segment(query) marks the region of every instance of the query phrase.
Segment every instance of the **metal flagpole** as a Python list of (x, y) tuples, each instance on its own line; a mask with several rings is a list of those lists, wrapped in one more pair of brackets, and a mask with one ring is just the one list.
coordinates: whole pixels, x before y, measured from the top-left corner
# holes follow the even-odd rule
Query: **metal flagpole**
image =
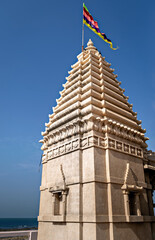
[(82, 53), (84, 49), (84, 23), (82, 19)]

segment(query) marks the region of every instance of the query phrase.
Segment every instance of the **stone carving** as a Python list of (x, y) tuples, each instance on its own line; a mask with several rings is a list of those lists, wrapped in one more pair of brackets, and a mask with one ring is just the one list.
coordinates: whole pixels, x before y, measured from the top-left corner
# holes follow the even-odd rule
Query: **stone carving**
[(77, 140), (72, 142), (73, 149), (77, 149), (79, 146), (79, 140), (77, 138)]
[(85, 147), (88, 146), (88, 138), (83, 138), (85, 139), (81, 139), (81, 147)]
[(124, 151), (128, 153), (129, 153), (129, 145), (125, 144), (124, 145)]
[(131, 168), (129, 163), (127, 163), (126, 168), (126, 170), (124, 180), (124, 184), (121, 189), (123, 190), (124, 198), (124, 203), (125, 209), (126, 219), (129, 223), (130, 219), (130, 215), (135, 214), (133, 215), (141, 216), (141, 211), (140, 200), (139, 196), (141, 192), (142, 194), (143, 188), (142, 186), (138, 186), (137, 181), (137, 180), (134, 173)]
[(135, 147), (130, 146), (130, 150), (132, 154), (135, 154)]
[(99, 139), (99, 146), (104, 147), (106, 147), (106, 139), (100, 138)]
[(69, 151), (71, 151), (72, 147), (71, 141), (70, 143), (66, 144), (65, 147), (66, 145), (66, 149), (67, 153)]
[[(139, 148), (137, 148), (133, 146), (120, 141), (117, 141), (111, 138), (102, 138), (99, 136), (87, 136), (89, 137), (74, 139), (68, 142), (67, 140), (62, 146), (61, 144), (56, 147), (50, 149), (50, 150), (48, 153), (48, 155), (44, 155), (42, 159), (43, 162), (47, 162), (46, 161), (56, 157), (68, 153), (66, 152), (71, 152), (75, 150), (76, 149), (81, 149), (92, 146), (96, 146), (104, 149), (109, 148), (110, 148), (116, 151), (122, 152), (126, 154), (130, 154), (141, 158), (143, 157), (143, 150)], [(80, 146), (79, 144), (80, 141)]]
[[(141, 144), (143, 148), (146, 145), (144, 141), (145, 140), (146, 142), (147, 138), (145, 138), (143, 133), (139, 133), (139, 132), (128, 127), (128, 128), (124, 125), (118, 122), (106, 119), (103, 119), (98, 117), (96, 118), (92, 117), (83, 121), (82, 120), (78, 120), (78, 122), (74, 122), (69, 124), (64, 128), (64, 126), (58, 130), (53, 131), (47, 136), (49, 137), (44, 137), (42, 149), (46, 149), (47, 147), (52, 145), (68, 137), (71, 137), (79, 134), (83, 134), (86, 132), (93, 130), (97, 132), (102, 132), (105, 137), (105, 133), (108, 133), (130, 141), (134, 143)], [(138, 152), (139, 157), (142, 154)]]
[(64, 222), (66, 218), (66, 206), (67, 196), (69, 189), (66, 184), (65, 179), (65, 177), (62, 164), (60, 166), (61, 175), (62, 175), (63, 184), (60, 186), (56, 186), (56, 185), (48, 187), (49, 192), (52, 193), (52, 203), (51, 201), (52, 207), (52, 218), (53, 222)]
[(115, 141), (111, 139), (109, 139), (109, 147), (111, 148), (115, 148)]
[(57, 148), (53, 150), (54, 157), (58, 156), (59, 154), (59, 149)]
[(116, 149), (120, 150), (121, 152), (122, 149), (122, 145), (124, 145), (120, 142), (116, 141)]
[(59, 150), (60, 154), (66, 153), (65, 152), (65, 145), (61, 145), (63, 146), (59, 147)]
[(135, 155), (135, 156), (143, 158), (141, 157), (143, 157), (143, 153), (142, 149), (138, 148), (135, 148), (134, 146), (127, 144), (123, 142), (117, 141), (113, 139), (109, 138), (109, 147), (119, 151), (121, 151), (127, 154)]
[(89, 136), (89, 141), (88, 139), (89, 145), (98, 145), (98, 137), (94, 136), (90, 137)]

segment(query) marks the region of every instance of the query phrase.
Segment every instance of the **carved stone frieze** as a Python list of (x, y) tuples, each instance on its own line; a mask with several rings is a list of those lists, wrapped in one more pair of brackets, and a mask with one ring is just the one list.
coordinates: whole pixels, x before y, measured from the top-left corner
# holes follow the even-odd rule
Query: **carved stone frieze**
[(134, 154), (135, 154), (136, 149), (134, 149), (136, 148), (131, 146), (130, 149), (131, 153)]
[(48, 150), (47, 154), (43, 154), (42, 160), (44, 164), (46, 162), (49, 160), (68, 153), (79, 149), (82, 149), (94, 146), (104, 149), (108, 149), (107, 148), (127, 154), (128, 154), (141, 158), (143, 158), (143, 151), (142, 149), (132, 145), (128, 144), (124, 142), (113, 139), (108, 137), (109, 138), (103, 138), (99, 136), (95, 135), (91, 135), (86, 137), (81, 138), (73, 139), (50, 149), (51, 150)]
[[(71, 140), (67, 142), (63, 143), (63, 145), (59, 145), (56, 147), (54, 147), (48, 151), (42, 159), (43, 163), (47, 162), (47, 160), (49, 160), (67, 153), (74, 151), (78, 149), (82, 149), (93, 146), (97, 146), (103, 148), (105, 148), (107, 144), (106, 143), (106, 139), (96, 136), (89, 136), (79, 139), (81, 138)], [(45, 160), (46, 158), (46, 162)]]
[(129, 152), (129, 145), (128, 144), (124, 144), (124, 152), (130, 153)]
[(79, 146), (79, 140), (78, 139), (72, 142), (73, 149), (77, 149)]
[(123, 142), (121, 142), (111, 138), (108, 138), (108, 147), (111, 149), (123, 152), (124, 153), (133, 155), (138, 157), (143, 158), (143, 150), (140, 148), (133, 146), (129, 144), (127, 144)]
[(61, 154), (65, 153), (65, 145), (63, 145), (59, 148), (60, 154)]
[[(50, 146), (54, 144), (64, 140), (70, 137), (80, 134), (88, 133), (89, 131), (94, 130), (97, 132), (103, 132), (104, 127), (104, 123), (103, 119), (92, 117), (88, 118), (90, 119), (80, 120), (79, 119), (75, 122), (71, 122), (64, 126), (64, 125), (60, 128), (56, 130), (49, 132), (47, 136), (45, 136), (43, 140), (41, 140), (43, 143), (42, 150), (44, 150), (48, 148)], [(83, 142), (82, 144), (84, 144)]]
[(123, 146), (122, 142), (120, 142), (116, 141), (116, 149), (122, 151), (122, 146)]
[(107, 145), (107, 141), (105, 139), (101, 138), (99, 138), (99, 146), (102, 147), (106, 147)]
[[(81, 120), (79, 119), (75, 122), (71, 122), (64, 126), (64, 125), (60, 128), (56, 130), (49, 132), (47, 136), (46, 135), (42, 141), (43, 143), (42, 150), (46, 149), (50, 146), (54, 144), (64, 140), (70, 137), (78, 135), (82, 135), (85, 133), (87, 133), (92, 130), (102, 133), (104, 138), (106, 133), (107, 133), (129, 141), (138, 144), (143, 148), (147, 147), (146, 146), (144, 134), (139, 132), (140, 131), (135, 130), (117, 122), (110, 119), (104, 118), (103, 119), (98, 117), (97, 118), (93, 117), (91, 117), (88, 119)], [(124, 151), (129, 152), (128, 146), (124, 146)], [(134, 149), (131, 149), (131, 153), (135, 154), (134, 153)], [(82, 139), (82, 145), (85, 144)], [(121, 145), (120, 148), (121, 150)], [(139, 155), (140, 157), (140, 152)]]
[(114, 148), (115, 148), (115, 141), (113, 139), (109, 139), (108, 143), (109, 141), (109, 147)]
[(66, 152), (68, 152), (72, 150), (72, 142), (70, 142), (66, 144)]
[(99, 145), (98, 144), (98, 137), (94, 136), (90, 137), (88, 139), (89, 144)]
[(80, 143), (81, 147), (85, 147), (88, 146), (88, 138), (83, 138), (85, 139), (81, 139)]
[(148, 139), (144, 137), (144, 133), (139, 132), (139, 131), (126, 126), (125, 125), (118, 122), (114, 121), (110, 119), (107, 122), (107, 133), (109, 133), (116, 136), (130, 141), (138, 144), (142, 146), (142, 147), (146, 147), (148, 145), (144, 142)]

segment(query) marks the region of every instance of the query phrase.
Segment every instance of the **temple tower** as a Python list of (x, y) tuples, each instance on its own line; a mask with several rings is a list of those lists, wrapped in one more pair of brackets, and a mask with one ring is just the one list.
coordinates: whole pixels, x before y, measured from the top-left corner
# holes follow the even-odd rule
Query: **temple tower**
[(128, 98), (124, 94), (124, 90), (120, 86), (121, 82), (119, 82), (110, 65), (94, 46), (91, 40), (89, 40), (86, 49), (77, 56), (78, 61), (73, 65), (66, 82), (63, 86), (64, 90), (60, 92), (60, 97), (57, 101), (57, 106), (53, 108), (53, 114), (49, 116), (49, 123), (46, 124), (46, 129), (43, 133), (42, 147), (43, 153), (42, 162), (43, 166), (42, 173), (42, 181), (40, 189), (40, 210), (38, 219), (39, 223), (38, 240), (125, 240), (153, 240), (154, 220), (152, 193), (154, 183), (155, 158), (149, 158), (150, 154), (146, 151), (147, 144), (144, 142), (148, 139), (144, 135), (145, 131), (141, 126), (141, 121), (137, 120), (137, 113), (133, 112), (132, 108), (132, 104), (128, 103)]

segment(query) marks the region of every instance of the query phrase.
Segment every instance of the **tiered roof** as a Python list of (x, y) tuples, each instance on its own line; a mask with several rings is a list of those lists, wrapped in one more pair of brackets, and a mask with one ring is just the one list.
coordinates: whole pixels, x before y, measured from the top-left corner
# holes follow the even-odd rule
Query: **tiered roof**
[(144, 135), (145, 131), (141, 126), (141, 121), (137, 120), (137, 114), (132, 109), (132, 104), (128, 103), (128, 98), (124, 94), (125, 90), (120, 87), (121, 82), (116, 79), (118, 77), (113, 73), (114, 69), (110, 68), (111, 64), (105, 61), (105, 59), (97, 49), (93, 45), (92, 41), (90, 39), (85, 50), (77, 56), (78, 60), (76, 63), (71, 66), (72, 68), (67, 78), (67, 82), (63, 85), (64, 89), (60, 93), (60, 97), (57, 101), (57, 106), (53, 108), (53, 114), (49, 115), (49, 123), (46, 124), (46, 131), (42, 135), (46, 137), (52, 130), (57, 128), (71, 121), (79, 119), (86, 120), (92, 117), (100, 120), (108, 124), (111, 128), (110, 132), (113, 133), (112, 129), (116, 126), (120, 133), (121, 138), (121, 129), (125, 130), (127, 134), (132, 133), (129, 140), (132, 140), (132, 136), (137, 138), (137, 142), (141, 144), (144, 147), (148, 146), (144, 143), (147, 139)]

